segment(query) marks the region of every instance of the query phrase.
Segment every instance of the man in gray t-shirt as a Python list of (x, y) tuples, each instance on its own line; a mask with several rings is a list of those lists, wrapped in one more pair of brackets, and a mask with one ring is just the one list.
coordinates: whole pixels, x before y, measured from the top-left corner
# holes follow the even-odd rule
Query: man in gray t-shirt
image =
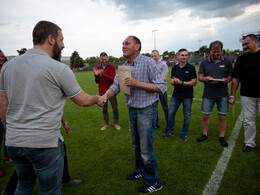
[[(160, 60), (160, 56), (158, 51), (157, 50), (153, 50), (151, 53), (151, 57), (155, 60), (158, 67), (161, 71), (163, 75), (164, 82), (166, 83), (166, 89), (165, 93), (162, 94), (162, 93), (159, 94), (159, 98), (164, 112), (166, 124), (165, 132), (169, 131), (168, 130), (168, 103), (167, 86), (168, 68), (167, 64), (164, 62)], [(157, 113), (157, 116), (156, 127), (159, 128), (159, 117)]]
[(6, 144), (8, 152), (15, 164), (18, 176), (19, 184), (15, 190), (21, 194), (25, 194), (32, 193), (34, 182), (31, 182), (34, 174), (38, 177), (41, 193), (48, 194), (60, 194), (62, 178), (64, 151), (62, 143), (63, 139), (60, 133), (61, 121), (64, 105), (67, 97), (80, 106), (90, 106), (94, 104), (104, 105), (103, 97), (99, 96), (88, 95), (80, 88), (74, 75), (68, 66), (55, 60), (60, 57), (61, 51), (64, 48), (62, 31), (56, 24), (46, 21), (40, 21), (35, 26), (33, 32), (33, 39), (34, 47), (24, 54), (13, 59), (6, 63), (1, 71), (0, 84), (0, 107), (1, 119), (6, 129)]

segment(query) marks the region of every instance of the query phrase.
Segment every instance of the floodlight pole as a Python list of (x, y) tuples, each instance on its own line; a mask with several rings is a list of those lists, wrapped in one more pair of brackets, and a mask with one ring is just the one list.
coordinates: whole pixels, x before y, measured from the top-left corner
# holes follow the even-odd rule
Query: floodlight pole
[(159, 31), (157, 30), (152, 30), (152, 31), (154, 34), (154, 48), (156, 51), (156, 31)]

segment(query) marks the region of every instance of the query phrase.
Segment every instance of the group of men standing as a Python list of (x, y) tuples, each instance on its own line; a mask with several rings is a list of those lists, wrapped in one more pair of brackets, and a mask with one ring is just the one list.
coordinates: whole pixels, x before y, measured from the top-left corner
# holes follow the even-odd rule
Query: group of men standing
[[(63, 108), (67, 97), (80, 106), (90, 106), (95, 104), (103, 107), (109, 99), (113, 105), (117, 105), (110, 99), (120, 93), (119, 76), (117, 72), (112, 80), (105, 72), (111, 68), (111, 73), (115, 71), (106, 61), (107, 55), (103, 52), (100, 56), (102, 66), (94, 71), (96, 83), (100, 83), (105, 78), (110, 80), (110, 86), (105, 90), (99, 88), (99, 96), (86, 94), (80, 87), (72, 71), (65, 65), (53, 59), (59, 57), (64, 46), (61, 29), (57, 25), (47, 21), (39, 21), (33, 31), (33, 39), (34, 47), (22, 55), (5, 64), (1, 71), (0, 88), (0, 117), (6, 130), (6, 144), (8, 152), (15, 164), (18, 178), (18, 185), (16, 189), (16, 194), (31, 194), (35, 181), (35, 175), (37, 176), (42, 194), (60, 194), (62, 179), (64, 152), (63, 139), (60, 133), (61, 119), (63, 115)], [(126, 104), (129, 109), (129, 122), (132, 144), (135, 150), (135, 171), (127, 176), (125, 180), (134, 180), (144, 177), (146, 182), (137, 189), (139, 193), (150, 193), (161, 189), (162, 185), (159, 177), (157, 160), (153, 145), (155, 134), (159, 95), (160, 93), (162, 103), (167, 96), (166, 81), (158, 66), (159, 62), (141, 54), (141, 42), (136, 36), (129, 36), (123, 41), (122, 48), (123, 55), (127, 60), (122, 66), (132, 66), (132, 75), (124, 80), (125, 85), (130, 87), (130, 95), (126, 94)], [(228, 145), (224, 138), (226, 126), (226, 115), (228, 111), (228, 98), (231, 104), (235, 103), (234, 98), (239, 80), (241, 84), (241, 94), (246, 98), (242, 102), (243, 111), (245, 116), (246, 146), (245, 152), (255, 148), (254, 138), (256, 134), (254, 119), (255, 121), (256, 108), (260, 109), (260, 97), (259, 90), (255, 92), (259, 83), (257, 77), (260, 73), (260, 50), (253, 36), (247, 36), (243, 42), (243, 47), (247, 53), (239, 57), (235, 66), (230, 100), (228, 96), (227, 83), (231, 81), (232, 67), (231, 63), (221, 56), (223, 44), (217, 40), (210, 45), (211, 56), (202, 63), (199, 72), (199, 81), (204, 82), (204, 89), (202, 107), (202, 136), (196, 140), (200, 142), (207, 139), (207, 133), (211, 111), (216, 102), (218, 108), (220, 139), (221, 145), (225, 147)], [(171, 84), (175, 86), (170, 105), (168, 117), (165, 111), (165, 116), (168, 121), (168, 130), (164, 137), (172, 136), (174, 132), (175, 115), (182, 102), (184, 109), (184, 121), (181, 139), (186, 140), (191, 118), (191, 108), (193, 96), (193, 88), (196, 84), (196, 69), (187, 62), (188, 52), (185, 48), (178, 51), (180, 63), (171, 70)], [(116, 129), (120, 129), (117, 108), (114, 113), (114, 125)], [(104, 124), (102, 131), (109, 127), (104, 107)], [(156, 56), (158, 51), (153, 51), (151, 55)], [(252, 85), (247, 90), (248, 84)]]

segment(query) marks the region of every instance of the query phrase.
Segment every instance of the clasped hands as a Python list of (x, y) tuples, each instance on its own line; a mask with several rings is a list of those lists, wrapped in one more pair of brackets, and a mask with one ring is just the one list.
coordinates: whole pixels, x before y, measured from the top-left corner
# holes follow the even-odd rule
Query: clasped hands
[(99, 75), (103, 76), (104, 74), (104, 70), (102, 69), (93, 68), (94, 75), (98, 76)]
[[(97, 98), (97, 103), (95, 103), (101, 107), (105, 105), (104, 104), (107, 102), (108, 96), (107, 92), (102, 96), (97, 96), (98, 100)], [(139, 81), (132, 77), (127, 77), (125, 80), (125, 85), (128, 86), (138, 86), (138, 83)]]

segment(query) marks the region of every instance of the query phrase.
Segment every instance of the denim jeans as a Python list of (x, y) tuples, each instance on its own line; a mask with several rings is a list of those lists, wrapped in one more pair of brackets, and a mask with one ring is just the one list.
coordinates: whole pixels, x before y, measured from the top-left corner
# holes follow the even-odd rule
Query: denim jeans
[[(114, 124), (118, 124), (119, 122), (119, 116), (118, 107), (117, 100), (116, 96), (111, 96), (113, 97), (109, 98), (109, 102), (110, 101), (113, 112), (113, 116)], [(104, 123), (108, 125), (109, 125), (109, 121), (108, 106), (108, 101), (107, 101), (102, 108), (103, 112)]]
[(228, 114), (229, 110), (229, 106), (228, 97), (221, 97), (219, 98), (203, 98), (202, 101), (201, 112), (204, 114), (211, 114), (215, 103), (217, 104), (217, 109), (219, 114), (225, 115)]
[(183, 106), (183, 110), (184, 120), (182, 130), (182, 134), (187, 134), (189, 129), (189, 127), (191, 120), (191, 108), (193, 100), (193, 98), (180, 98), (172, 97), (171, 100), (169, 110), (169, 115), (168, 124), (169, 122), (168, 131), (169, 133), (173, 133), (175, 129), (175, 116), (182, 102)]
[(32, 194), (33, 189), (35, 182), (35, 174), (37, 177), (39, 182), (41, 194), (44, 195), (61, 195), (61, 187), (63, 170), (64, 160), (64, 149), (63, 144), (60, 140), (58, 143), (58, 147), (52, 148), (36, 148), (18, 147), (14, 147), (8, 146), (7, 149), (10, 156), (14, 162), (16, 168), (18, 179), (18, 185), (15, 192), (15, 195), (23, 195)]
[[(168, 127), (168, 95), (166, 91), (164, 94), (159, 94), (159, 97), (161, 104), (162, 107), (164, 112), (166, 124), (166, 130)], [(156, 126), (159, 126), (159, 117), (157, 113)]]
[(132, 145), (135, 149), (135, 160), (136, 160), (135, 164), (136, 172), (139, 173), (144, 173), (146, 182), (149, 185), (153, 185), (159, 182), (158, 167), (156, 155), (153, 146), (154, 139), (155, 133), (155, 127), (157, 111), (157, 103), (152, 104), (152, 105), (142, 109), (129, 108), (129, 118), (131, 133)]
[[(0, 119), (0, 153), (1, 151), (2, 142), (3, 144), (4, 158), (9, 158), (9, 157), (5, 144), (5, 135), (6, 135), (4, 127)], [(0, 156), (0, 163), (1, 161), (1, 154)]]

